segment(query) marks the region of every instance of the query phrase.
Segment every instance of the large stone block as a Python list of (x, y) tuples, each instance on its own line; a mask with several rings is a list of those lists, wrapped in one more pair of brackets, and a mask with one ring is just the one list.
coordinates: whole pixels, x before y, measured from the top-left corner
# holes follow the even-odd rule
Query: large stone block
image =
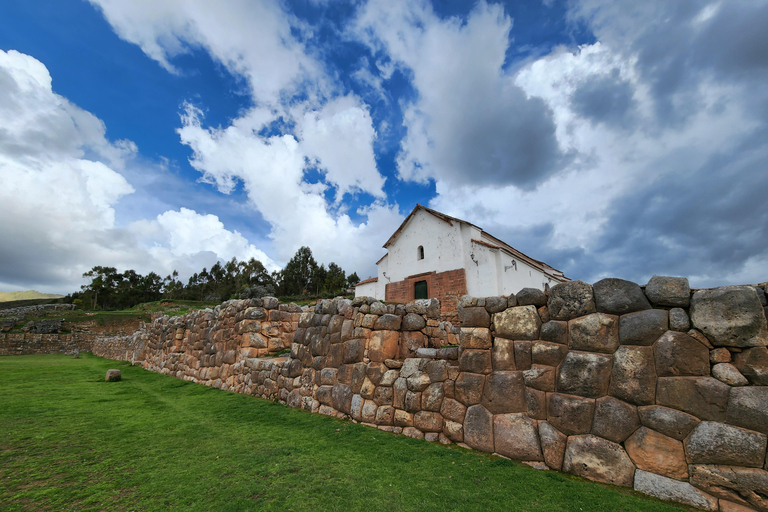
[(519, 340), (514, 342), (515, 364), (517, 370), (527, 370), (531, 368), (532, 360), (532, 341), (523, 341)]
[(733, 361), (734, 366), (745, 376), (750, 384), (756, 386), (768, 386), (768, 349), (764, 347), (746, 349), (739, 353), (734, 354)]
[(619, 347), (618, 326), (618, 317), (601, 313), (595, 313), (569, 321), (569, 346), (571, 349), (611, 354)]
[(698, 425), (685, 441), (685, 449), (688, 462), (692, 464), (716, 464), (755, 467), (762, 467), (765, 461), (766, 453), (766, 435), (756, 432), (718, 422), (704, 421)]
[(480, 403), (483, 392), (486, 376), (479, 374), (461, 372), (455, 382), (455, 398), (466, 406), (470, 406)]
[(421, 404), (423, 409), (429, 411), (439, 411), (441, 407), (444, 396), (444, 388), (442, 383), (438, 382), (429, 385), (422, 393), (422, 402)]
[(460, 423), (463, 423), (467, 408), (460, 402), (451, 398), (445, 398), (440, 409), (441, 414), (445, 419)]
[(539, 436), (544, 460), (548, 467), (560, 471), (562, 467), (567, 440), (567, 436), (555, 428), (548, 421), (538, 421)]
[(681, 277), (653, 276), (646, 285), (645, 294), (655, 306), (667, 306), (688, 308), (690, 301), (690, 289), (688, 279)]
[(638, 284), (632, 282), (616, 278), (607, 278), (596, 282), (593, 286), (593, 290), (595, 301), (597, 311), (611, 314), (620, 315), (650, 309), (651, 306)]
[(402, 331), (400, 338), (399, 354), (401, 359), (406, 359), (415, 357), (419, 349), (426, 347), (427, 342), (427, 338), (421, 331)]
[(492, 373), (486, 377), (481, 402), (483, 406), (493, 414), (498, 414), (514, 412), (524, 412), (527, 408), (524, 392), (525, 388), (522, 373), (518, 371), (501, 371)]
[(492, 357), (493, 371), (508, 370), (516, 370), (514, 347), (514, 341), (497, 337), (493, 340)]
[(727, 422), (742, 427), (768, 434), (768, 387), (762, 386), (751, 386), (732, 389), (729, 396), (727, 408)]
[(337, 383), (333, 386), (332, 393), (332, 404), (335, 409), (350, 415), (351, 409), (351, 404), (353, 393), (350, 385)]
[(532, 388), (537, 390), (550, 392), (555, 391), (555, 367), (542, 365), (533, 365), (530, 369), (522, 372), (526, 387)]
[(632, 405), (612, 397), (607, 396), (596, 400), (595, 414), (591, 433), (617, 443), (622, 443), (633, 433), (637, 430), (640, 425), (637, 408)]
[(691, 473), (691, 483), (722, 500), (729, 500), (749, 507), (756, 510), (768, 511), (768, 472), (760, 469), (729, 466), (709, 465), (692, 465), (690, 469)]
[(731, 386), (745, 386), (749, 384), (748, 380), (741, 374), (735, 366), (729, 363), (718, 363), (713, 365), (711, 371), (712, 376), (722, 382)]
[(680, 481), (638, 469), (635, 474), (634, 489), (639, 492), (667, 501), (671, 501), (700, 508), (705, 510), (714, 511), (718, 510), (718, 500), (712, 496), (698, 489), (689, 483)]
[(414, 414), (414, 426), (424, 432), (439, 432), (443, 430), (443, 418), (438, 412), (419, 411)]
[(458, 311), (462, 327), (478, 327), (487, 328), (490, 324), (490, 316), (485, 307), (460, 307)]
[(594, 297), (592, 287), (588, 284), (582, 281), (569, 281), (551, 287), (547, 304), (551, 319), (556, 320), (569, 320), (596, 312)]
[(492, 367), (491, 354), (490, 350), (481, 350), (467, 349), (462, 351), (459, 361), (459, 367), (461, 372), (466, 372), (486, 374), (492, 372)]
[(422, 316), (418, 314), (412, 313), (407, 313), (402, 319), (402, 326), (403, 330), (408, 331), (419, 331), (426, 327), (426, 322)]
[(581, 476), (588, 479), (614, 485), (632, 487), (635, 467), (628, 455), (620, 445), (590, 434), (572, 436), (568, 438), (563, 465), (563, 471)]
[(651, 472), (679, 480), (686, 480), (689, 476), (682, 442), (649, 429), (645, 427), (641, 427), (625, 441), (625, 449), (632, 460), (639, 469)]
[(768, 345), (768, 327), (761, 303), (754, 289), (747, 286), (729, 286), (708, 290), (699, 290), (694, 293), (691, 302), (691, 320), (694, 327), (704, 333), (714, 346), (751, 347), (758, 347)]
[(645, 426), (650, 428), (674, 439), (681, 440), (685, 439), (690, 433), (701, 421), (694, 416), (677, 410), (655, 405), (651, 405), (637, 408), (641, 423)]
[(506, 339), (519, 340), (534, 340), (539, 339), (540, 328), (542, 323), (535, 306), (521, 306), (514, 307), (493, 315), (493, 323), (496, 335)]
[(400, 330), (402, 320), (400, 316), (392, 314), (384, 314), (376, 319), (373, 328), (375, 330)]
[(530, 418), (541, 420), (545, 420), (547, 417), (547, 413), (546, 392), (527, 387), (525, 389), (525, 398), (527, 405), (527, 413)]
[(547, 303), (547, 296), (543, 291), (537, 288), (522, 288), (516, 295), (517, 306), (521, 306), (532, 305), (537, 307), (545, 306)]
[(622, 346), (613, 354), (613, 366), (611, 372), (611, 383), (609, 389), (610, 394), (623, 400), (638, 405), (654, 404), (657, 379), (652, 347), (644, 347)]
[(498, 414), (493, 417), (493, 430), (495, 451), (502, 455), (516, 460), (535, 461), (542, 461), (543, 459), (536, 422), (523, 413)]
[(606, 395), (609, 387), (612, 364), (612, 356), (587, 352), (569, 351), (559, 368), (557, 384), (558, 392), (590, 398), (597, 398)]
[(481, 405), (473, 405), (467, 409), (463, 425), (464, 435), (464, 442), (472, 448), (486, 452), (494, 452), (493, 415)]
[(492, 339), (490, 329), (486, 328), (472, 327), (465, 327), (463, 326), (460, 331), (459, 340), (461, 349), (490, 349), (492, 346)]
[(619, 320), (619, 340), (621, 345), (631, 345), (650, 346), (662, 335), (668, 330), (668, 312), (664, 310), (651, 309), (648, 310), (622, 315)]
[(691, 414), (703, 420), (718, 421), (724, 421), (726, 416), (726, 409), (730, 387), (714, 378), (708, 377), (660, 377), (657, 382), (657, 404), (674, 408)]
[(564, 321), (550, 320), (542, 325), (540, 335), (541, 339), (547, 341), (567, 345), (568, 343), (568, 323)]
[(397, 357), (399, 350), (400, 333), (398, 331), (384, 330), (379, 331), (374, 331), (371, 335), (368, 350), (368, 356), (372, 362), (382, 362), (388, 359), (392, 359)]
[(691, 326), (689, 317), (687, 313), (684, 309), (680, 308), (672, 308), (669, 312), (669, 326), (670, 330), (682, 332), (687, 332)]
[(532, 344), (532, 363), (541, 365), (556, 366), (562, 361), (568, 351), (567, 345), (552, 342), (540, 341), (534, 341)]
[(710, 375), (709, 350), (698, 341), (684, 333), (672, 331), (667, 331), (654, 345), (656, 371), (658, 376), (662, 377), (669, 376), (706, 376)]
[(556, 428), (567, 435), (585, 434), (591, 431), (595, 405), (594, 399), (585, 398), (576, 396), (565, 395), (557, 393), (548, 393), (547, 398), (547, 420)]

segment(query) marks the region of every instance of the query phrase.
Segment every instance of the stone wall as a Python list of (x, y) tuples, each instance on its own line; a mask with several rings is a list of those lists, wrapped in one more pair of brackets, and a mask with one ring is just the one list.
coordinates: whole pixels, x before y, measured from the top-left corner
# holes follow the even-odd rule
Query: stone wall
[(91, 350), (91, 339), (86, 336), (80, 336), (76, 333), (36, 334), (29, 332), (27, 333), (0, 333), (0, 356), (15, 355), (49, 354), (62, 353), (68, 354), (77, 351), (87, 352)]
[[(132, 359), (149, 369), (218, 388), (259, 396), (312, 412), (349, 419), (386, 431), (443, 443), (453, 443), (523, 461), (535, 467), (555, 469), (710, 510), (768, 510), (768, 328), (764, 285), (690, 291), (686, 279), (655, 277), (644, 287), (618, 279), (606, 279), (592, 285), (577, 281), (559, 284), (546, 293), (525, 288), (515, 297), (462, 298), (459, 308), (462, 325), (457, 337), (448, 324), (440, 322), (440, 305), (435, 299), (403, 304), (385, 304), (366, 298), (320, 301), (313, 311), (297, 312), (282, 304), (275, 309), (250, 301), (231, 301), (211, 310), (174, 318), (161, 317), (132, 338), (121, 359)], [(286, 336), (295, 327), (289, 358), (258, 358), (278, 346), (272, 322), (282, 322)]]
[(77, 307), (73, 304), (47, 304), (43, 305), (37, 305), (16, 307), (14, 308), (0, 309), (0, 317), (13, 316), (18, 316), (22, 317), (27, 316), (33, 316), (51, 311), (64, 310), (73, 310)]

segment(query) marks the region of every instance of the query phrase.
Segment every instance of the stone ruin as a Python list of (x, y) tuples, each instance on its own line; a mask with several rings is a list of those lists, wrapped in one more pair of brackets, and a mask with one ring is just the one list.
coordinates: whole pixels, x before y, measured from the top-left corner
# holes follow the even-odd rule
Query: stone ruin
[[(351, 420), (386, 431), (448, 444), (452, 443), (522, 461), (536, 468), (558, 470), (709, 510), (768, 510), (768, 328), (764, 285), (690, 290), (686, 279), (655, 276), (645, 287), (619, 279), (605, 279), (592, 285), (577, 280), (557, 285), (547, 293), (526, 289), (511, 297), (462, 298), (459, 306), (460, 330), (439, 322), (439, 304), (429, 300), (387, 305), (369, 298), (323, 300), (310, 312), (269, 299), (226, 302), (215, 309), (175, 318), (162, 317), (109, 354), (185, 380), (273, 400), (308, 411)], [(289, 346), (291, 355), (282, 359), (263, 356)]]

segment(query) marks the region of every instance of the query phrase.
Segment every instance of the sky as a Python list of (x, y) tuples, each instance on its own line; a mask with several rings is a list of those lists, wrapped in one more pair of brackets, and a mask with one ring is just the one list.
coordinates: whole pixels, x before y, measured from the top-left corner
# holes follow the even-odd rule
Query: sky
[(10, 0), (0, 3), (0, 291), (29, 290), (67, 294), (81, 288), (82, 274), (97, 264), (164, 276), (177, 269), (182, 279), (216, 262), (255, 257), (271, 270), (280, 269), (301, 246), (309, 246), (319, 263), (335, 262), (363, 279), (375, 275), (383, 244), (418, 203), (472, 223), (531, 256), (587, 283), (614, 276), (644, 284), (653, 274), (687, 276), (694, 288), (768, 281), (768, 2), (761, 0), (693, 1), (646, 0), (388, 1), (120, 0)]

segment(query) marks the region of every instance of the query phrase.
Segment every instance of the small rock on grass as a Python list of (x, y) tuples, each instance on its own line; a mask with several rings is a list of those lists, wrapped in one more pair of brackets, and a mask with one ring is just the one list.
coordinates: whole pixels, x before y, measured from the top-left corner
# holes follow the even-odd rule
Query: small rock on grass
[(107, 382), (114, 382), (121, 381), (122, 377), (121, 375), (121, 371), (116, 369), (108, 369), (106, 373), (105, 380)]

